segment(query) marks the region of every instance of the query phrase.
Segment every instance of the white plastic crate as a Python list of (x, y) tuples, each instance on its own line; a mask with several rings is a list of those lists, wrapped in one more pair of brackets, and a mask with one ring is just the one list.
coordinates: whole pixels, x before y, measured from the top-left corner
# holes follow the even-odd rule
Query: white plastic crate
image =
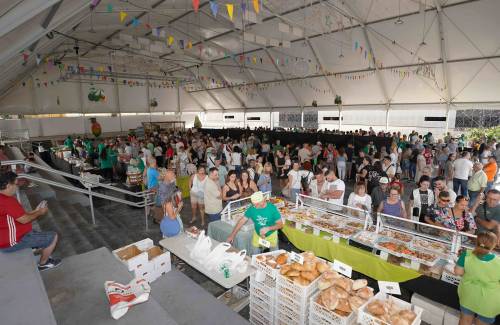
[(274, 294), (270, 295), (267, 294), (258, 288), (257, 289), (255, 286), (250, 288), (250, 299), (262, 301), (264, 303), (273, 306), (276, 300), (275, 296)]
[(317, 278), (313, 281), (307, 286), (302, 286), (295, 283), (291, 280), (284, 276), (280, 274), (278, 274), (276, 283), (277, 287), (277, 292), (280, 294), (295, 300), (307, 299), (318, 290), (318, 284), (320, 277)]
[(251, 300), (250, 305), (250, 312), (254, 313), (258, 313), (261, 317), (262, 318), (270, 322), (272, 322), (274, 318), (274, 310), (273, 306), (268, 306), (265, 304), (252, 301)]
[(279, 269), (275, 269), (269, 266), (264, 262), (260, 261), (257, 260), (257, 256), (269, 256), (267, 255), (277, 256), (284, 253), (288, 252), (284, 250), (276, 250), (278, 251), (274, 251), (266, 253), (254, 255), (252, 257), (251, 265), (255, 267), (257, 270), (257, 272), (262, 272), (269, 276), (274, 280), (279, 272)]
[(311, 320), (313, 320), (314, 324), (318, 324), (322, 325), (329, 324), (342, 325), (346, 325), (355, 324), (357, 316), (357, 312), (353, 312), (348, 316), (342, 316), (337, 314), (333, 311), (327, 309), (315, 301), (320, 293), (319, 292), (310, 297), (309, 318)]
[(274, 298), (276, 291), (276, 281), (269, 276), (267, 274), (263, 281), (256, 281), (255, 276), (256, 275), (251, 275), (250, 280), (250, 286), (251, 288), (255, 288), (261, 291), (266, 295), (272, 298)]
[(279, 302), (278, 302), (275, 315), (278, 324), (297, 325), (306, 325), (308, 321), (308, 315), (306, 314), (301, 314), (294, 311), (285, 306)]
[(250, 309), (250, 314), (249, 312), (250, 317), (249, 320), (251, 324), (256, 325), (272, 325), (275, 323), (273, 318), (272, 320), (267, 319), (263, 316), (257, 312)]
[(112, 252), (115, 257), (125, 265), (126, 265), (129, 271), (132, 271), (145, 265), (148, 261), (148, 255), (146, 251), (154, 246), (154, 244), (152, 240), (148, 238), (137, 242), (123, 247), (115, 250)]
[(305, 314), (308, 310), (309, 304), (309, 297), (298, 297), (295, 299), (289, 296), (284, 295), (278, 292), (276, 296), (276, 300), (277, 304), (278, 302), (290, 309), (296, 311), (296, 312)]
[(379, 319), (367, 312), (366, 308), (369, 303), (375, 300), (385, 301), (390, 299), (395, 302), (398, 307), (411, 310), (416, 313), (416, 317), (411, 325), (419, 325), (421, 322), (421, 318), (423, 311), (423, 309), (419, 307), (387, 294), (380, 292), (373, 297), (369, 300), (367, 304), (363, 305), (358, 311), (358, 316), (357, 320), (358, 324), (365, 325), (380, 325), (378, 324), (390, 325), (390, 324)]

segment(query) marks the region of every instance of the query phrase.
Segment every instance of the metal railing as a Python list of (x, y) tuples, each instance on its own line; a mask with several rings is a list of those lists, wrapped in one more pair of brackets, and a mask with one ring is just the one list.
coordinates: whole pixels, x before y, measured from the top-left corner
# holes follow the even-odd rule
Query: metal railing
[[(11, 166), (15, 172), (18, 165), (23, 167), (27, 166), (53, 174), (76, 180), (80, 182), (85, 188), (81, 188), (74, 186), (24, 173), (19, 173), (18, 177), (72, 191), (88, 195), (89, 199), (92, 219), (92, 222), (95, 226), (95, 215), (93, 203), (93, 197), (96, 197), (139, 208), (144, 208), (145, 214), (145, 227), (147, 232), (149, 230), (148, 219), (148, 206), (153, 205), (154, 201), (151, 198), (151, 192), (147, 191), (138, 192), (134, 192), (119, 188), (108, 184), (104, 184), (89, 178), (85, 178), (64, 172), (27, 161), (19, 160), (10, 160), (6, 161), (0, 161), (0, 166)], [(140, 202), (136, 202), (100, 193), (94, 190), (99, 187), (101, 187), (116, 192), (131, 196), (140, 199)]]

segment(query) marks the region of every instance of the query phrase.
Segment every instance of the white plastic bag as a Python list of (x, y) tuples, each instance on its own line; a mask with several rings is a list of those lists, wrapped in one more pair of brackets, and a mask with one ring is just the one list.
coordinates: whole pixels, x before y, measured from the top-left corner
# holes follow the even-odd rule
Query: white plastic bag
[(226, 253), (226, 254), (222, 263), (226, 264), (229, 270), (231, 271), (235, 271), (242, 262), (243, 264), (246, 254), (246, 250), (241, 250), (240, 252), (236, 253)]
[(203, 229), (199, 235), (196, 243), (190, 254), (190, 257), (196, 260), (203, 261), (210, 252), (211, 251), (212, 243), (210, 237), (209, 237), (205, 235), (205, 231)]
[(226, 254), (228, 254), (226, 252), (230, 247), (231, 249), (231, 245), (228, 243), (222, 242), (224, 243), (219, 243), (206, 257), (203, 261), (202, 264), (209, 270), (215, 269), (220, 266), (222, 261), (223, 261)]
[(145, 279), (135, 279), (125, 285), (112, 281), (106, 281), (104, 285), (105, 290), (110, 306), (111, 317), (117, 320), (126, 314), (130, 307), (137, 304), (145, 302), (149, 299), (151, 288)]

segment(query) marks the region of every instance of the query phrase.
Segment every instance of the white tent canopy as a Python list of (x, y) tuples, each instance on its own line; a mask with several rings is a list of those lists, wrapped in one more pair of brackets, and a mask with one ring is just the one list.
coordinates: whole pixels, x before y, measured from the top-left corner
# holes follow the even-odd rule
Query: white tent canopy
[[(253, 1), (219, 0), (213, 1), (201, 0), (196, 13), (191, 0), (113, 0), (91, 1), (67, 0), (18, 0), (0, 2), (0, 112), (11, 114), (163, 112), (200, 112), (211, 113), (280, 111), (314, 109), (342, 114), (334, 101), (336, 95), (342, 96), (343, 110), (380, 111), (389, 123), (389, 111), (432, 111), (434, 116), (447, 116), (458, 108), (499, 108), (500, 99), (500, 19), (500, 0), (272, 0), (256, 1), (260, 8), (256, 14)], [(91, 87), (103, 90), (106, 100), (93, 103), (87, 99)], [(233, 5), (233, 18), (229, 17), (227, 7)], [(75, 67), (75, 73), (68, 73), (69, 66)], [(218, 8), (214, 17), (214, 3)], [(159, 105), (151, 105), (153, 98)]]

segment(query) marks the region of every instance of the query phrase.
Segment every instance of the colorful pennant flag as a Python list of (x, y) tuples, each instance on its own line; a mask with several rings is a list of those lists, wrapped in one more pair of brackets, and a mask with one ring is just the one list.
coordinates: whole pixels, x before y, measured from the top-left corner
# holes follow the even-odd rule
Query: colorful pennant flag
[(122, 24), (128, 15), (126, 12), (120, 11), (119, 15), (120, 19), (120, 21)]
[(199, 9), (199, 0), (192, 0), (192, 3), (194, 11), (197, 13)]
[(243, 15), (245, 15), (246, 9), (246, 2), (244, 2), (244, 0), (241, 2), (241, 8)]
[(215, 1), (211, 0), (213, 1), (210, 1), (210, 6), (213, 16), (216, 17), (218, 12), (218, 5)]
[(152, 35), (156, 37), (159, 37), (160, 33), (159, 29), (157, 28), (153, 28), (152, 31)]
[(233, 20), (234, 5), (232, 4), (226, 4), (227, 12), (231, 21)]
[(40, 55), (38, 53), (36, 56), (36, 64), (39, 65), (41, 61), (42, 60)]
[(258, 14), (260, 10), (259, 1), (260, 0), (253, 0), (253, 5), (255, 13)]
[(170, 35), (168, 38), (168, 45), (171, 46), (172, 45), (174, 41), (174, 37)]
[(134, 17), (132, 20), (132, 23), (131, 23), (133, 27), (138, 27), (140, 23), (138, 19)]
[(193, 46), (191, 41), (188, 41), (187, 48), (189, 49), (193, 48), (191, 47)]
[(112, 13), (113, 11), (113, 5), (111, 4), (107, 4), (107, 11), (108, 13)]

